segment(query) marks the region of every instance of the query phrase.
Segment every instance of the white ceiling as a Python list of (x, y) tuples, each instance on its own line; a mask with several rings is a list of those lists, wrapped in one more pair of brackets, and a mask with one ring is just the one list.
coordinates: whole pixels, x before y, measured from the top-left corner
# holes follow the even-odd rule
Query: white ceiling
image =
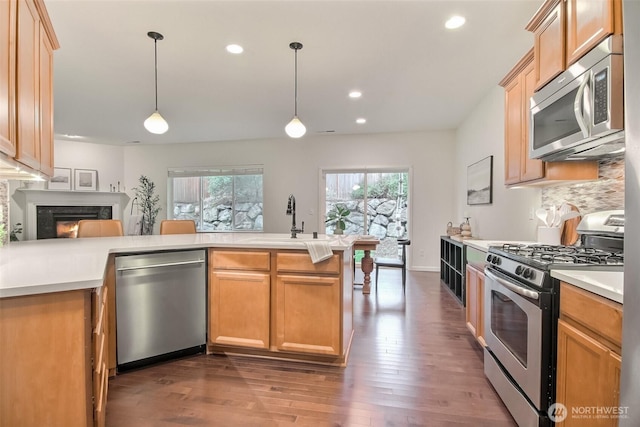
[[(298, 54), (298, 115), (307, 127), (307, 135), (329, 132), (348, 134), (455, 129), (478, 103), (531, 47), (534, 37), (523, 28), (543, 1), (539, 0), (461, 1), (447, 0), (283, 1), (91, 0), (45, 0), (61, 48), (54, 54), (55, 138), (68, 139), (65, 135), (82, 136), (81, 141), (115, 144), (135, 142), (153, 144), (285, 137), (284, 128), (293, 115), (294, 52), (288, 44), (297, 40), (305, 46)], [(165, 135), (149, 134), (142, 123), (154, 110), (154, 47), (146, 32), (159, 31), (166, 38), (158, 43), (158, 108), (171, 127)], [(454, 14), (464, 14), (468, 23), (454, 31), (444, 29), (444, 21)], [(231, 55), (224, 50), (228, 43), (238, 43), (246, 49), (242, 55)], [(356, 101), (346, 96), (351, 89), (359, 89), (364, 95)], [(368, 119), (364, 126), (354, 123), (359, 116)]]

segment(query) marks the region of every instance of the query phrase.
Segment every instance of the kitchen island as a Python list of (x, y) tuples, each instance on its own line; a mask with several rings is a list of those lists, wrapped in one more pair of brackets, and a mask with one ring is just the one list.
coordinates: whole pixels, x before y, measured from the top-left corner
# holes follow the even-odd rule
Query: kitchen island
[(313, 265), (305, 245), (310, 236), (293, 240), (284, 234), (227, 233), (210, 234), (118, 237), (29, 241), (16, 243), (0, 249), (0, 368), (4, 372), (0, 381), (0, 425), (44, 425), (53, 420), (55, 425), (78, 426), (103, 425), (109, 374), (115, 373), (115, 257), (148, 252), (208, 249), (208, 352), (227, 352), (345, 366), (353, 332), (352, 310), (353, 280), (353, 247), (359, 236), (318, 236), (331, 247), (333, 255), (327, 260)]

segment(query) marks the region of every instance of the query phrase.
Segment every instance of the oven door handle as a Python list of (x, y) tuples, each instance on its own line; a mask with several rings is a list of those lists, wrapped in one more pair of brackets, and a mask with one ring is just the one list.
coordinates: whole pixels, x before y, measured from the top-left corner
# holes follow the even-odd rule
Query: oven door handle
[(487, 276), (501, 285), (514, 292), (524, 297), (533, 299), (538, 300), (540, 295), (537, 292), (527, 289), (521, 287), (507, 281), (495, 275), (488, 270), (485, 270), (485, 275)]

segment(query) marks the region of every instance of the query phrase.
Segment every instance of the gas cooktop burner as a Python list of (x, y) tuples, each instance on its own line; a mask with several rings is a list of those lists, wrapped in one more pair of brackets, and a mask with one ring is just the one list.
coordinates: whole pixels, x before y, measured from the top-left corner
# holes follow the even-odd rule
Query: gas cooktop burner
[(589, 247), (585, 247), (545, 245), (534, 244), (534, 245), (505, 244), (496, 248), (502, 255), (515, 260), (543, 265), (551, 265), (560, 264), (565, 265), (569, 264), (584, 265), (611, 265), (622, 266), (624, 263), (624, 256), (622, 252), (613, 252)]

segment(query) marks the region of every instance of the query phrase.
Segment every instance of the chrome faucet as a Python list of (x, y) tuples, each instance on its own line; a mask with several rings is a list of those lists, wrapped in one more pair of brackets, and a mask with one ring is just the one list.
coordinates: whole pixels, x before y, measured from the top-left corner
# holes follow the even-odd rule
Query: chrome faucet
[(295, 198), (293, 194), (291, 194), (288, 199), (288, 203), (287, 206), (286, 215), (292, 215), (291, 238), (297, 238), (297, 233), (304, 233), (304, 221), (302, 221), (300, 230), (297, 228), (296, 221), (296, 203)]

